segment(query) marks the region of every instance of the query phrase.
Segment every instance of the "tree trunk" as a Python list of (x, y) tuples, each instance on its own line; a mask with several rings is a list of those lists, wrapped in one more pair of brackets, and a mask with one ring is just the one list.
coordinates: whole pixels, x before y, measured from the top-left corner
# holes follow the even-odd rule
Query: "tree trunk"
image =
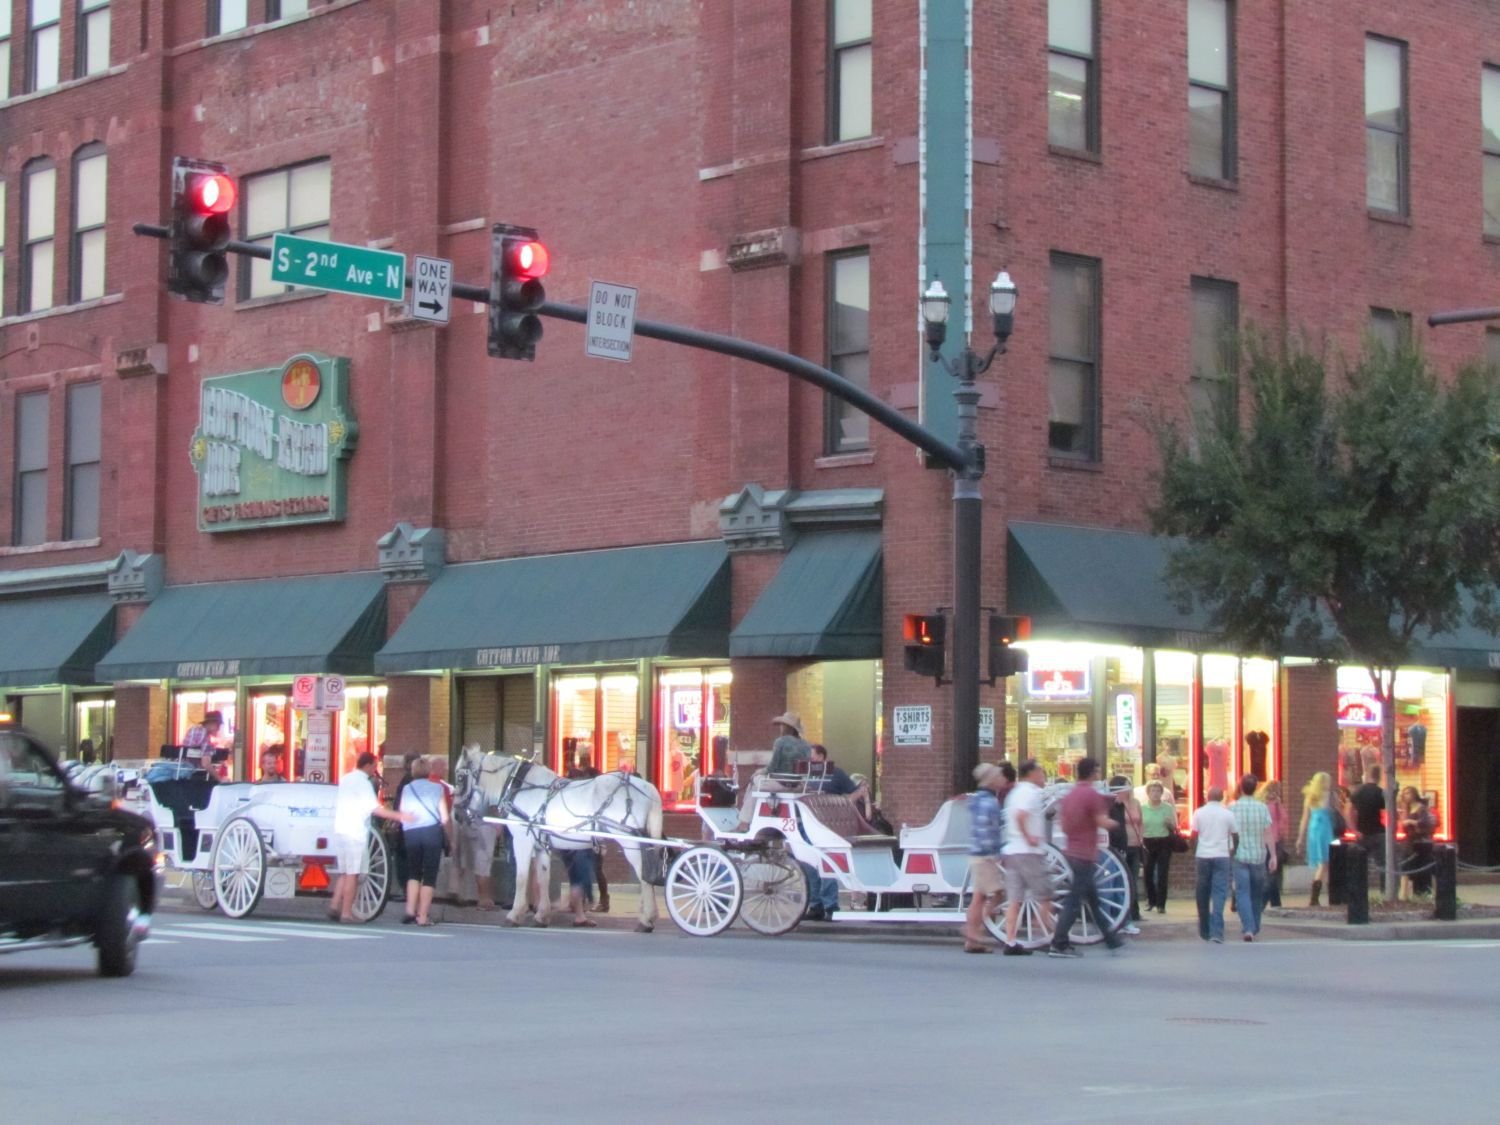
[(1394, 903), (1398, 897), (1399, 875), (1397, 860), (1395, 803), (1396, 785), (1395, 750), (1395, 669), (1390, 669), (1387, 677), (1386, 669), (1381, 671), (1377, 691), (1382, 707), (1382, 786), (1385, 800), (1384, 867), (1384, 895), (1386, 903)]

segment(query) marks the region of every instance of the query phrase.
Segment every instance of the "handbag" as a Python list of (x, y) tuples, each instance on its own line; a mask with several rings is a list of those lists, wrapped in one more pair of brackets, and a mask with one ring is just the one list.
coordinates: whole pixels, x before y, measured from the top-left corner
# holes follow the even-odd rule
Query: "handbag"
[(1189, 846), (1188, 841), (1184, 838), (1175, 824), (1169, 826), (1169, 838), (1171, 851), (1175, 854), (1183, 854), (1189, 851)]

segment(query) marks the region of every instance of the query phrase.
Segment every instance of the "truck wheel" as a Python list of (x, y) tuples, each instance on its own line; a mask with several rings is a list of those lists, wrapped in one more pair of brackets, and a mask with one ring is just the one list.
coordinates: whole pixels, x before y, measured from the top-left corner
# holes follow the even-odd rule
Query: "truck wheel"
[(126, 876), (117, 876), (109, 886), (96, 938), (98, 953), (98, 971), (102, 977), (127, 977), (135, 970), (137, 950), (145, 932), (140, 904), (140, 893), (136, 879)]

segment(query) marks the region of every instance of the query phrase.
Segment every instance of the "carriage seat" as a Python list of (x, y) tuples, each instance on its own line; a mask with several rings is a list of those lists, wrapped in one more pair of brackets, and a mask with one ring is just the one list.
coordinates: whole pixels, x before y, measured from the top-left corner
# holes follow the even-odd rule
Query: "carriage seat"
[(814, 792), (801, 797), (801, 803), (822, 825), (856, 846), (868, 846), (895, 847), (898, 842), (897, 837), (880, 834), (862, 817), (854, 803), (848, 796)]
[(150, 783), (157, 802), (172, 812), (175, 825), (180, 837), (182, 860), (189, 861), (196, 855), (198, 833), (195, 822), (194, 812), (208, 807), (215, 783), (203, 777), (172, 780), (162, 780)]

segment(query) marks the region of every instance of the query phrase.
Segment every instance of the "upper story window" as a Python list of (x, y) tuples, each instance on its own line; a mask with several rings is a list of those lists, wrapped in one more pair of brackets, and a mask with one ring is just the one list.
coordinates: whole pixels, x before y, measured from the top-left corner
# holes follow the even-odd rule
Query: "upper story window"
[(1482, 69), (1482, 129), (1484, 234), (1500, 238), (1500, 68), (1487, 66)]
[(97, 538), (99, 534), (101, 446), (101, 385), (97, 382), (72, 384), (67, 390), (66, 447), (67, 466), (64, 538), (70, 540)]
[(5, 251), (7, 219), (8, 213), (6, 208), (7, 198), (7, 183), (0, 179), (0, 317), (5, 316)]
[(44, 310), (53, 307), (55, 227), (56, 170), (51, 160), (40, 158), (30, 162), (23, 170), (22, 189), (22, 246), (20, 312), (26, 313)]
[[(827, 257), (826, 335), (829, 369), (867, 391), (870, 385), (870, 345), (869, 322), (870, 294), (870, 261), (867, 249)], [(867, 415), (839, 399), (829, 396), (825, 399), (825, 453), (834, 454), (868, 449), (870, 442), (870, 421)]]
[(250, 0), (208, 0), (208, 24), (207, 35), (214, 36), (240, 30), (248, 26)]
[(1373, 342), (1388, 352), (1396, 352), (1409, 345), (1412, 339), (1412, 317), (1410, 312), (1373, 307), (1369, 311), (1368, 333)]
[(1052, 454), (1088, 461), (1099, 461), (1100, 262), (1096, 259), (1055, 252), (1050, 257), (1049, 449)]
[(28, 77), (27, 92), (43, 91), (57, 85), (60, 80), (60, 25), (62, 0), (29, 0), (29, 53), (27, 73)]
[(829, 133), (831, 142), (839, 142), (869, 136), (873, 133), (872, 101), (872, 0), (829, 0), (831, 62)]
[(95, 299), (105, 294), (107, 156), (103, 144), (92, 144), (80, 149), (74, 158), (73, 197), (74, 210), (70, 281), (70, 301), (75, 302)]
[[(245, 178), (242, 183), (244, 241), (270, 246), (271, 235), (281, 230), (304, 238), (325, 239), (330, 237), (331, 163), (326, 158)], [(249, 299), (288, 292), (292, 287), (271, 280), (271, 262), (242, 255), (239, 259), (239, 299)]]
[(10, 4), (4, 0), (0, 0), (0, 102), (10, 98), (11, 22)]
[(1237, 377), (1238, 287), (1234, 283), (1195, 276), (1191, 281), (1192, 321), (1192, 370), (1189, 393), (1193, 424), (1198, 429), (1234, 424), (1237, 414)]
[(1409, 212), (1406, 95), (1406, 47), (1403, 43), (1367, 35), (1365, 54), (1365, 99), (1367, 154), (1367, 205), (1370, 209), (1404, 216)]
[(12, 542), (19, 547), (47, 542), (47, 480), (49, 445), (49, 396), (45, 391), (18, 395), (15, 400), (15, 485)]
[(1222, 180), (1234, 179), (1233, 34), (1233, 7), (1230, 0), (1189, 0), (1188, 17), (1189, 126), (1189, 169), (1193, 175)]
[(288, 18), (295, 15), (304, 14), (308, 9), (308, 0), (267, 0), (267, 20), (272, 21)]
[(76, 73), (79, 77), (99, 73), (108, 69), (110, 65), (110, 46), (111, 14), (109, 0), (79, 0), (76, 40)]
[(1049, 52), (1048, 121), (1049, 144), (1057, 147), (1093, 153), (1099, 152), (1097, 100), (1096, 15), (1094, 0), (1048, 0)]

